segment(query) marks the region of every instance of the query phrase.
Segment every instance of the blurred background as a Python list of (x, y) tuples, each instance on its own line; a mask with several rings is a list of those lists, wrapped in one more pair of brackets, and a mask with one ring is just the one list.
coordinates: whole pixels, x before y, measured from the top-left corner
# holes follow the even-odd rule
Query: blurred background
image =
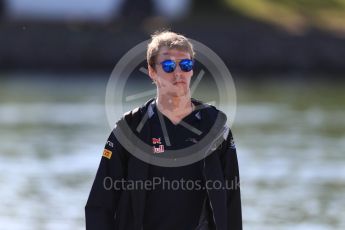
[[(257, 230), (277, 230), (281, 229), (308, 230), (345, 229), (345, 95), (344, 91), (345, 57), (345, 0), (168, 0), (30, 0), (0, 0), (0, 216), (1, 230), (37, 230), (84, 229), (84, 208), (99, 162), (104, 145), (110, 131), (105, 111), (105, 91), (107, 82), (116, 63), (127, 51), (137, 44), (150, 38), (150, 34), (158, 29), (169, 28), (205, 44), (220, 56), (231, 72), (237, 91), (237, 113), (232, 127), (238, 151), (242, 189), (244, 229)], [(134, 70), (130, 87), (125, 91), (133, 93), (153, 89), (148, 77)], [(193, 96), (207, 99), (218, 93), (217, 89), (200, 84), (200, 89)], [(151, 96), (146, 95), (134, 103), (139, 104)]]

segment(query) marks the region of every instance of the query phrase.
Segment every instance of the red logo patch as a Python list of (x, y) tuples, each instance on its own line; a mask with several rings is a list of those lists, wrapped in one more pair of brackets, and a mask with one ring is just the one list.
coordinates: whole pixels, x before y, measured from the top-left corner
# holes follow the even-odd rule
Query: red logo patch
[(161, 144), (161, 138), (152, 138), (152, 143), (155, 144)]

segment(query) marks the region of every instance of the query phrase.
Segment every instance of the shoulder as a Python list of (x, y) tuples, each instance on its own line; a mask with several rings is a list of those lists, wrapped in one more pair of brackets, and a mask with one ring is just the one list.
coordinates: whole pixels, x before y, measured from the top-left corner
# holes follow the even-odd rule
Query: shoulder
[(155, 98), (151, 98), (151, 99), (147, 101), (143, 104), (129, 111), (125, 112), (117, 122), (116, 121), (117, 125), (121, 124), (123, 122), (127, 122), (128, 124), (137, 123), (143, 118), (148, 110), (151, 103), (154, 99)]
[(212, 105), (196, 99), (192, 98), (192, 101), (195, 106), (195, 109), (200, 111), (204, 118), (210, 120), (214, 121), (218, 119), (225, 123), (227, 119), (227, 117), (225, 113), (217, 108), (216, 106)]

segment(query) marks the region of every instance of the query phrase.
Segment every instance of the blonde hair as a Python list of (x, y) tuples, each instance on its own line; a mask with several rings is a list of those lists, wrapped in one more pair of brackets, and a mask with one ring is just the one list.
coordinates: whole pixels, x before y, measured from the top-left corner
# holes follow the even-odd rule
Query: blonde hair
[(194, 52), (192, 43), (184, 36), (170, 31), (158, 31), (151, 35), (151, 41), (148, 45), (147, 50), (147, 64), (154, 68), (155, 60), (156, 57), (159, 51), (162, 47), (166, 47), (169, 49), (176, 49), (188, 52), (190, 55), (192, 60), (194, 58), (195, 54)]

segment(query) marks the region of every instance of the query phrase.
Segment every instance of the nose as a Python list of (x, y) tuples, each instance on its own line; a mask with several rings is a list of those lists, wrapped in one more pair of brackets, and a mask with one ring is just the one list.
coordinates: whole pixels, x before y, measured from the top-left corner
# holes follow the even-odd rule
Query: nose
[(181, 66), (177, 65), (176, 68), (173, 73), (175, 78), (178, 78), (183, 77), (183, 72), (180, 67)]

